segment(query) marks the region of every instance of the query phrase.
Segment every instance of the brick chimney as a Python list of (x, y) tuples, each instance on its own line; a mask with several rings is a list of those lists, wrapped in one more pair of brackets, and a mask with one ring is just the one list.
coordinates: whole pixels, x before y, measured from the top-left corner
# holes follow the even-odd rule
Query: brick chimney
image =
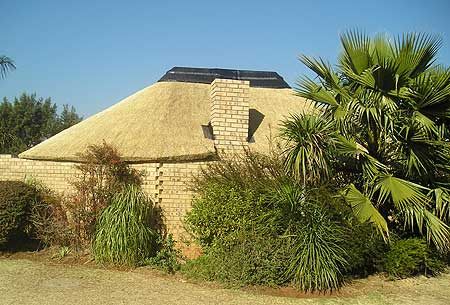
[(223, 156), (227, 154), (232, 154), (242, 152), (248, 145), (249, 115), (249, 81), (224, 79), (215, 79), (211, 84), (211, 124), (213, 132), (215, 146), (219, 156)]

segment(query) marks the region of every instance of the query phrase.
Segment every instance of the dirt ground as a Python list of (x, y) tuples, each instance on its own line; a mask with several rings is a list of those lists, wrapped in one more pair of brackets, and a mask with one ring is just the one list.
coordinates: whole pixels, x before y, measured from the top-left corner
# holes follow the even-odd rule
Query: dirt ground
[(302, 294), (288, 288), (275, 289), (256, 287), (237, 290), (221, 288), (217, 285), (206, 283), (192, 283), (177, 275), (167, 275), (147, 267), (130, 270), (114, 270), (97, 267), (91, 263), (82, 264), (62, 263), (58, 260), (46, 260), (17, 256), (0, 257), (0, 304), (167, 304), (323, 304), (365, 304), (369, 305), (388, 304), (417, 305), (422, 304), (427, 305), (450, 304), (450, 274), (446, 273), (436, 278), (419, 277), (405, 280), (389, 281), (379, 276), (354, 281), (339, 292), (332, 295)]

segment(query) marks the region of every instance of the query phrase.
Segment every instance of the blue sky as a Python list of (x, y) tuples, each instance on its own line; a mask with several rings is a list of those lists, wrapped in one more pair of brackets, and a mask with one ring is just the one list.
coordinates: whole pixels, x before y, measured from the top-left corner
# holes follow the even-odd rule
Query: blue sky
[(339, 34), (348, 29), (356, 28), (364, 30), (371, 35), (381, 32), (391, 33), (395, 35), (410, 31), (422, 31), (441, 35), (445, 42), (438, 59), (444, 65), (450, 65), (450, 0), (370, 1), (321, 1), (233, 1), (143, 1), (50, 1), (0, 0), (0, 31), (1, 35), (0, 54), (9, 56), (15, 60), (18, 69), (0, 82), (0, 96), (14, 97), (24, 92), (35, 93), (39, 96), (50, 97), (59, 105), (66, 103), (74, 105), (81, 114), (86, 117), (106, 108), (127, 96), (155, 82), (169, 69), (174, 66), (213, 67), (278, 71), (292, 86), (299, 76), (308, 72), (297, 60), (299, 54), (320, 56), (333, 62), (339, 51)]

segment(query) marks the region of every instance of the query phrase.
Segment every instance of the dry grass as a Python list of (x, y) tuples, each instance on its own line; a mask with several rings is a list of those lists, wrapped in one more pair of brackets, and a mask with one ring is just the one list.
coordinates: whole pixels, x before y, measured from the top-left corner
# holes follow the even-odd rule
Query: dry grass
[(249, 288), (245, 290), (234, 290), (224, 289), (211, 284), (187, 283), (182, 277), (165, 275), (148, 268), (141, 268), (125, 271), (105, 269), (92, 266), (76, 265), (49, 262), (48, 260), (30, 260), (14, 256), (9, 258), (0, 258), (0, 304), (365, 304), (369, 305), (388, 304), (425, 304), (429, 305), (450, 304), (450, 274), (446, 273), (436, 278), (421, 277), (397, 281), (387, 281), (377, 276), (355, 281), (334, 295), (307, 295), (295, 292), (288, 288), (279, 289), (257, 288)]

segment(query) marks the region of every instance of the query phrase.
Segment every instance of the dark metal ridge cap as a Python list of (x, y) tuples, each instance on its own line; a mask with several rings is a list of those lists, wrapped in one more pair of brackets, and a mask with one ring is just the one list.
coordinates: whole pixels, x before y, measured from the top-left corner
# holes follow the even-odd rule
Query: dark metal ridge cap
[(216, 68), (204, 68), (182, 67), (174, 67), (167, 72), (158, 82), (180, 82), (201, 83), (210, 84), (213, 80), (217, 78), (239, 80), (246, 80), (250, 81), (250, 87), (269, 88), (278, 89), (291, 88), (281, 76), (277, 72), (269, 71), (240, 70)]

